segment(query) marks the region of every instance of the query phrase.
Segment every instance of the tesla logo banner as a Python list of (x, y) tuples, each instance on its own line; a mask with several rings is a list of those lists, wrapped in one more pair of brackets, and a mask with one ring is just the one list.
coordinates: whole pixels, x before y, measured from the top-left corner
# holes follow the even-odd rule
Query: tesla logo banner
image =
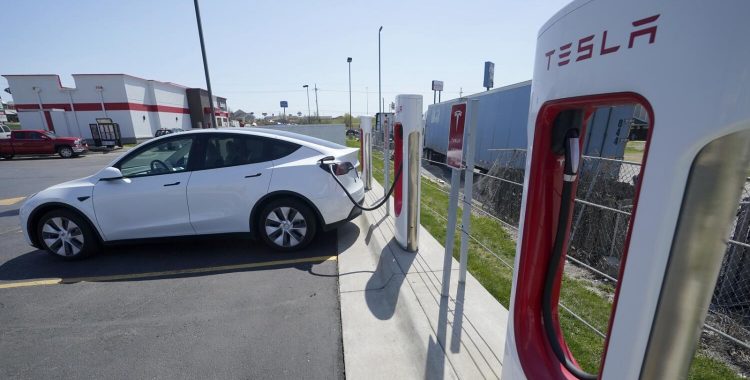
[(464, 128), (466, 116), (466, 103), (459, 103), (451, 106), (451, 115), (449, 133), (449, 137), (447, 153), (447, 165), (456, 169), (461, 169), (462, 165), (463, 146)]
[[(544, 53), (547, 63), (547, 71), (549, 71), (551, 65), (555, 64), (560, 67), (573, 63), (589, 59), (596, 55), (601, 56), (618, 52), (622, 46), (617, 43), (617, 35), (614, 42), (612, 36), (608, 36), (608, 31), (604, 30), (600, 35), (599, 41), (595, 42), (596, 34), (592, 34), (581, 38), (576, 41), (566, 43), (562, 45), (557, 49), (553, 49)], [(647, 36), (648, 44), (653, 44), (656, 38), (657, 28), (656, 22), (660, 15), (658, 14), (638, 20), (632, 22), (633, 29), (627, 39), (627, 49), (633, 49), (637, 38), (643, 36), (643, 40)], [(573, 44), (577, 41), (577, 45)]]

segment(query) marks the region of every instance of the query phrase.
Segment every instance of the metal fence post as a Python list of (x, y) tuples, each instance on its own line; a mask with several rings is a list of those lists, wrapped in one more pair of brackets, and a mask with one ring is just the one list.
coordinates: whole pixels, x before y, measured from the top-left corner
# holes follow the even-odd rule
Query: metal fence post
[(473, 197), (473, 179), (475, 159), (475, 152), (477, 116), (479, 102), (476, 98), (468, 101), (467, 108), (468, 127), (465, 133), (464, 142), (464, 151), (466, 167), (464, 173), (464, 199), (462, 219), (460, 255), (459, 276), (459, 283), (465, 283), (467, 268), (469, 239), (471, 220), (471, 208)]
[(445, 297), (449, 296), (450, 286), (450, 280), (452, 264), (452, 255), (455, 237), (455, 230), (457, 218), (457, 206), (459, 194), (460, 180), (460, 170), (458, 169), (452, 168), (451, 181), (451, 189), (450, 193), (448, 215), (445, 246), (445, 254), (444, 259), (441, 296)]

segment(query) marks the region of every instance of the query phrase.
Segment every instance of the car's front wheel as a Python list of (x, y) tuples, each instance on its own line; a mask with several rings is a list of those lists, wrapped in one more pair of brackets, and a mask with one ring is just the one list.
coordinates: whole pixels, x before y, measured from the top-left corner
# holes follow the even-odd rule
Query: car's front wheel
[(78, 215), (70, 211), (63, 209), (51, 211), (42, 216), (37, 226), (38, 240), (46, 251), (54, 256), (60, 257), (67, 260), (71, 260), (80, 259), (90, 255), (98, 249), (98, 241), (96, 236), (88, 223)]
[(271, 201), (264, 206), (259, 216), (258, 231), (264, 242), (272, 248), (281, 251), (292, 251), (301, 249), (308, 245), (315, 236), (317, 228), (315, 216), (312, 210), (303, 202), (293, 198), (284, 198)]
[(61, 146), (58, 150), (58, 154), (63, 158), (69, 158), (73, 157), (74, 153), (71, 147), (67, 146)]

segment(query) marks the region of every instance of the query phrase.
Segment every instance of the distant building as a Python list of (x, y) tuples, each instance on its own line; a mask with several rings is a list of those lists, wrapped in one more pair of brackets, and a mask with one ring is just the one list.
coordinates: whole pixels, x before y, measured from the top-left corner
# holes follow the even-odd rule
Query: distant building
[[(145, 79), (125, 74), (73, 74), (75, 88), (62, 87), (59, 76), (53, 75), (2, 75), (8, 80), (21, 126), (25, 129), (39, 129), (55, 131), (59, 135), (81, 136), (91, 140), (90, 124), (95, 124), (97, 118), (108, 118), (119, 124), (123, 142), (130, 143), (153, 137), (155, 131), (161, 128), (177, 128), (186, 129), (211, 127), (210, 107), (207, 91), (187, 87), (172, 83)], [(214, 102), (217, 126), (226, 126), (229, 120), (226, 99), (214, 96)]]

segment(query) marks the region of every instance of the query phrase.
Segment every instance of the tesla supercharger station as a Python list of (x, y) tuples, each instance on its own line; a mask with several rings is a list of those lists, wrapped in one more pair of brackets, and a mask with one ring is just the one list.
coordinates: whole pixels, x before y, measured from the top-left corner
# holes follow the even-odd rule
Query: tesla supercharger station
[[(422, 95), (397, 95), (395, 104), (396, 110), (393, 128), (394, 142), (394, 175), (397, 175), (393, 196), (396, 232), (395, 237), (400, 246), (410, 252), (416, 252), (418, 248), (418, 243), (420, 220), (420, 179), (422, 143)], [(401, 174), (397, 174), (400, 168)]]
[[(562, 9), (541, 28), (538, 36), (530, 107), (525, 181), (502, 378), (559, 379), (586, 378), (623, 379), (673, 379), (686, 377), (703, 325), (726, 247), (725, 243), (747, 173), (750, 138), (750, 27), (750, 2), (739, 0), (717, 2), (697, 1), (664, 2), (650, 1), (580, 0)], [(626, 104), (639, 103), (647, 112), (649, 131), (640, 175), (633, 179), (635, 192), (599, 374), (582, 374), (565, 342), (559, 323), (557, 306), (570, 229), (581, 147), (585, 142), (585, 129), (596, 107)]]
[(364, 182), (365, 190), (370, 190), (372, 181), (372, 117), (366, 116), (360, 116), (360, 161), (362, 168), (362, 178)]

